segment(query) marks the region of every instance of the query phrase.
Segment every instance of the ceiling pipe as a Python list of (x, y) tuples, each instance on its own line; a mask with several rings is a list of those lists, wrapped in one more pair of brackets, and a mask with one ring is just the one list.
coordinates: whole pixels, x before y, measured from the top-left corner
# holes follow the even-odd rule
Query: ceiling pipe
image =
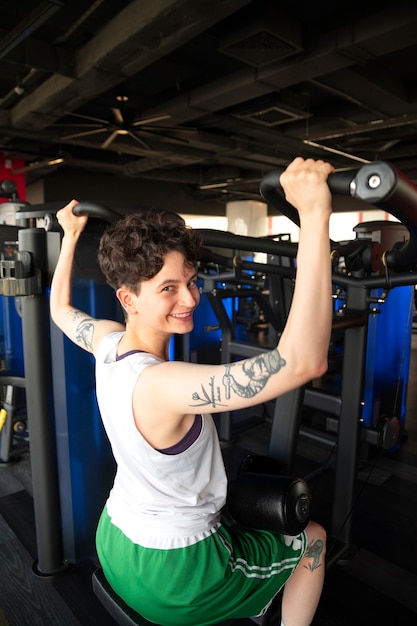
[(4, 58), (7, 54), (15, 48), (25, 39), (30, 35), (32, 35), (38, 28), (61, 8), (66, 4), (61, 0), (48, 0), (42, 2), (21, 21), (9, 34), (2, 38), (0, 45), (0, 59)]
[(383, 130), (417, 124), (417, 114), (406, 114), (394, 118), (382, 119), (378, 119), (370, 123), (362, 124), (358, 124), (349, 128), (346, 128), (338, 132), (334, 132), (323, 134), (319, 136), (311, 137), (311, 141), (320, 141), (344, 137), (353, 136), (365, 132)]

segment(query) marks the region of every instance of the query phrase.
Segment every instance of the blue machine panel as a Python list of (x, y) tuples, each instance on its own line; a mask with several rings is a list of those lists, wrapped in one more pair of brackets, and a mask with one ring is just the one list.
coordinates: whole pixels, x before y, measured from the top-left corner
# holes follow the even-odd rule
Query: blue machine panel
[(20, 302), (20, 297), (0, 296), (0, 339), (1, 343), (0, 356), (2, 360), (1, 369), (1, 375), (24, 377), (23, 341), (22, 336), (22, 322), (19, 308)]
[[(76, 562), (95, 557), (95, 533), (99, 517), (113, 482), (115, 464), (109, 443), (102, 424), (96, 400), (94, 366), (94, 357), (71, 342), (52, 324), (51, 333), (51, 349), (55, 420), (64, 557), (69, 562)], [(73, 300), (74, 306), (88, 312), (94, 317), (122, 320), (120, 308), (113, 291), (109, 286), (98, 284), (91, 279), (74, 279)]]
[[(413, 285), (393, 288), (389, 293), (385, 303), (380, 308), (380, 313), (369, 318), (368, 329), (366, 364), (364, 392), (363, 422), (366, 427), (376, 427), (382, 416), (396, 416), (400, 421), (402, 431), (404, 430), (411, 346), (414, 290)], [(371, 293), (374, 297), (379, 295), (380, 291)]]

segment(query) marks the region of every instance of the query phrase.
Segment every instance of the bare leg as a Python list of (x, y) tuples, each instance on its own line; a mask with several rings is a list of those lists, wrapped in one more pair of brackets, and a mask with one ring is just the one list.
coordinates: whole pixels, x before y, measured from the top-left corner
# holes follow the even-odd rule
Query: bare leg
[(307, 527), (308, 547), (302, 559), (291, 577), (285, 585), (282, 603), (282, 620), (285, 626), (310, 626), (318, 605), (323, 587), (325, 571), (325, 558), (326, 536), (324, 528), (315, 522), (309, 522)]

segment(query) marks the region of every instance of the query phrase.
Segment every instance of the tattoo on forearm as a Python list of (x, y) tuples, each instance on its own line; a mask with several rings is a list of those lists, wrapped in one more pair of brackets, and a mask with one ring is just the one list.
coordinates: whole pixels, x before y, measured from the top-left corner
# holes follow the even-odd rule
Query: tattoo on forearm
[(221, 406), (227, 406), (226, 400), (230, 400), (231, 392), (240, 397), (247, 398), (251, 398), (258, 394), (265, 386), (271, 376), (279, 371), (282, 367), (286, 365), (286, 361), (281, 357), (277, 349), (275, 349), (269, 352), (261, 354), (246, 361), (240, 371), (244, 374), (244, 378), (239, 382), (232, 374), (232, 368), (236, 367), (238, 363), (229, 364), (225, 366), (225, 373), (222, 380), (222, 384), (216, 384), (213, 376), (210, 381), (208, 390), (203, 384), (201, 387), (201, 394), (195, 391), (192, 395), (192, 400), (198, 403), (191, 406), (205, 406), (210, 405), (214, 408)]
[(94, 331), (94, 320), (83, 312), (78, 310), (76, 310), (71, 312), (71, 316), (74, 322), (81, 318), (76, 328), (75, 338), (78, 343), (83, 345), (86, 350), (92, 351), (93, 347), (92, 342)]
[(313, 571), (320, 567), (321, 567), (320, 558), (323, 551), (324, 545), (322, 540), (317, 540), (311, 542), (308, 546), (304, 556), (307, 558), (311, 558), (312, 562), (303, 566), (307, 569)]

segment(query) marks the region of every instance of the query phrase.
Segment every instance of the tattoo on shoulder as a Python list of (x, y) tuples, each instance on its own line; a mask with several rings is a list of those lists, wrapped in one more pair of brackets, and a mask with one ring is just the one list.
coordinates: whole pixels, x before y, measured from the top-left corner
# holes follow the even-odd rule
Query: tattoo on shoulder
[[(252, 398), (260, 392), (266, 385), (270, 377), (286, 365), (286, 361), (282, 358), (277, 349), (270, 351), (244, 361), (243, 367), (238, 368), (239, 362), (225, 365), (225, 372), (222, 379), (221, 384), (216, 382), (215, 377), (211, 377), (209, 387), (201, 385), (201, 392), (193, 392), (192, 399), (195, 403), (191, 405), (195, 407), (211, 405), (213, 408), (220, 407), (226, 407), (232, 393), (240, 397), (247, 398)], [(232, 375), (233, 368), (235, 368), (236, 376)]]
[(90, 351), (94, 350), (93, 349), (92, 341), (94, 333), (94, 319), (83, 312), (79, 310), (73, 310), (70, 314), (74, 322), (78, 322), (75, 331), (75, 338), (77, 342), (83, 346), (86, 350)]

